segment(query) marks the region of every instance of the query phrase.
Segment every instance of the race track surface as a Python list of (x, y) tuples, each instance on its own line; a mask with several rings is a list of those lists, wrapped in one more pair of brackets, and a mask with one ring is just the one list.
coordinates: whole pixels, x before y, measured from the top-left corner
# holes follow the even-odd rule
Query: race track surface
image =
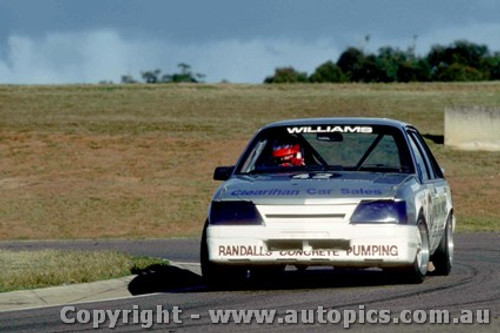
[[(65, 324), (61, 319), (61, 306), (0, 313), (0, 332), (52, 332), (93, 330), (92, 323), (107, 311), (120, 314), (114, 331), (143, 331), (150, 325), (152, 330), (171, 331), (211, 331), (222, 332), (245, 331), (325, 331), (340, 330), (348, 326), (351, 331), (383, 332), (390, 331), (423, 332), (430, 330), (441, 332), (500, 332), (500, 254), (498, 233), (473, 233), (455, 235), (455, 261), (452, 273), (447, 277), (429, 275), (423, 284), (406, 284), (380, 271), (336, 271), (330, 268), (310, 269), (304, 271), (288, 270), (277, 278), (255, 282), (250, 282), (233, 290), (210, 290), (204, 286), (199, 275), (186, 269), (174, 268), (152, 269), (136, 277), (129, 286), (129, 290), (137, 296), (94, 303), (77, 304), (66, 313), (68, 319), (90, 319), (88, 323)], [(0, 248), (5, 249), (75, 248), (80, 249), (116, 249), (135, 254), (163, 257), (176, 261), (198, 262), (198, 239), (161, 240), (134, 240), (51, 242), (0, 242)], [(250, 323), (234, 323), (238, 320), (230, 310), (257, 310), (266, 310), (267, 317), (261, 317), (263, 312), (246, 312)], [(441, 319), (450, 319), (450, 324), (429, 323), (434, 319)], [(106, 321), (97, 325), (106, 330), (112, 323), (107, 316)], [(225, 324), (215, 323), (214, 318), (218, 314), (229, 323)], [(490, 324), (476, 323), (486, 319)], [(127, 315), (117, 310), (130, 310)], [(270, 323), (257, 323), (262, 319)], [(414, 321), (410, 325), (401, 322)], [(129, 323), (123, 323), (126, 316)], [(227, 312), (214, 312), (220, 309)]]

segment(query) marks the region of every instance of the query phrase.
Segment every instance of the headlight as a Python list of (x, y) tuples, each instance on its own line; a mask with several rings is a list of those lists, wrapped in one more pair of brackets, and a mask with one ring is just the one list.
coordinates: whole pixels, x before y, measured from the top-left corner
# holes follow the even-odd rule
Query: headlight
[(210, 224), (215, 225), (261, 225), (263, 221), (261, 216), (252, 202), (246, 201), (213, 201), (210, 208), (209, 220)]
[(385, 200), (383, 201), (363, 201), (358, 205), (351, 218), (351, 223), (393, 223), (406, 224), (407, 222), (406, 201), (395, 201)]

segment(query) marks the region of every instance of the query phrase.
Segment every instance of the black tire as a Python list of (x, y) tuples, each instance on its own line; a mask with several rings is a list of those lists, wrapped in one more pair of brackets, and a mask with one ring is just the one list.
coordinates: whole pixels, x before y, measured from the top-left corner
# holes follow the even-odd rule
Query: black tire
[(200, 261), (202, 277), (206, 280), (210, 274), (210, 265), (208, 253), (207, 237), (206, 232), (207, 234), (208, 220), (206, 220), (203, 229), (200, 245)]
[(430, 247), (428, 231), (426, 226), (424, 222), (420, 221), (417, 225), (419, 232), (419, 244), (417, 244), (417, 253), (414, 261), (411, 266), (407, 267), (403, 270), (404, 278), (407, 281), (411, 283), (422, 283), (425, 279), (427, 272), (427, 268), (430, 259), (429, 250)]
[(435, 270), (431, 273), (434, 275), (439, 275), (446, 276), (450, 274), (452, 268), (454, 252), (453, 227), (453, 219), (451, 214), (445, 227), (445, 231), (435, 252), (432, 256), (431, 259), (435, 268)]
[(210, 288), (221, 289), (230, 289), (241, 286), (241, 285), (246, 279), (248, 270), (247, 267), (223, 265), (214, 263), (209, 260), (207, 238), (208, 219), (205, 223), (203, 230), (200, 247), (200, 260), (202, 276), (205, 282)]

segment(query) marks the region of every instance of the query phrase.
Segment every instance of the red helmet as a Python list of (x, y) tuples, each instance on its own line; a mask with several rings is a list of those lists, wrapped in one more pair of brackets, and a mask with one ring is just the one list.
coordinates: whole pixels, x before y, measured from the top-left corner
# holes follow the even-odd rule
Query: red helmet
[(304, 160), (302, 156), (302, 152), (301, 148), (299, 144), (284, 144), (280, 145), (275, 145), (273, 148), (273, 156), (275, 160), (279, 165), (284, 166), (299, 166), (304, 165)]
[(290, 155), (294, 155), (300, 152), (301, 152), (300, 145), (298, 144), (292, 145), (294, 144), (286, 144), (284, 145), (278, 145), (273, 147), (273, 157), (277, 158), (282, 157), (284, 157)]

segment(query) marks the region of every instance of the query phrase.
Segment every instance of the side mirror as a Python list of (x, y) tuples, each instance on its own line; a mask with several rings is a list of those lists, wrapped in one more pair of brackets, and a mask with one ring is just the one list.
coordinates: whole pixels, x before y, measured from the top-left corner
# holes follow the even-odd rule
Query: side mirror
[(234, 170), (235, 166), (218, 166), (220, 167), (216, 167), (216, 168), (213, 175), (213, 179), (216, 180), (224, 181), (230, 178), (230, 177)]

